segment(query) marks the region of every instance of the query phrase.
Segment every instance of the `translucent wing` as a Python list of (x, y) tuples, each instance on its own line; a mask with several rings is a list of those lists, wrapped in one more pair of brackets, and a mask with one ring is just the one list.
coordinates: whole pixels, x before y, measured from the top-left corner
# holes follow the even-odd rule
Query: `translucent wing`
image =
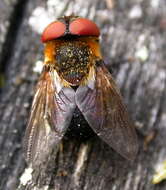
[(84, 86), (78, 88), (76, 94), (76, 103), (82, 113), (89, 124), (92, 128), (98, 135), (103, 140), (120, 154), (124, 157), (130, 160), (134, 159), (136, 155), (138, 147), (137, 144), (137, 139), (135, 131), (132, 123), (129, 118), (125, 105), (123, 103), (122, 98), (118, 89), (110, 74), (103, 64), (94, 68), (96, 69), (95, 74), (94, 87)]
[(33, 164), (38, 165), (44, 161), (50, 153), (53, 148), (57, 145), (62, 138), (69, 124), (72, 117), (73, 112), (76, 107), (74, 97), (74, 90), (70, 88), (64, 88), (64, 87), (59, 90), (59, 83), (54, 76), (54, 71), (48, 71), (44, 70), (42, 74), (37, 85), (37, 87), (32, 106), (29, 120), (26, 131), (24, 144), (25, 146), (26, 158), (28, 162)]

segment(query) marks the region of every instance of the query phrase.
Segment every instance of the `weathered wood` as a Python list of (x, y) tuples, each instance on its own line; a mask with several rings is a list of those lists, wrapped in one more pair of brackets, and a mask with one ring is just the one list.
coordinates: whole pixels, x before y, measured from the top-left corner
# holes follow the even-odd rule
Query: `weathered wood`
[(17, 2), (16, 0), (12, 1), (7, 1), (4, 0), (0, 1), (0, 8), (1, 12), (0, 17), (0, 26), (1, 24), (0, 31), (0, 54), (2, 51), (3, 43), (6, 41), (7, 33), (9, 30), (8, 30), (10, 26), (11, 16), (13, 14), (15, 6), (16, 6)]
[[(120, 156), (107, 145), (95, 136), (84, 142), (76, 139), (65, 137), (61, 145), (58, 152), (51, 156), (52, 160), (49, 163), (49, 171), (46, 172), (47, 176), (40, 176), (37, 181), (42, 186), (38, 189), (44, 189), (82, 190), (108, 190), (112, 189), (117, 190), (162, 190), (166, 189), (166, 183), (164, 182), (158, 185), (152, 185), (151, 181), (154, 170), (158, 164), (166, 159), (166, 116), (166, 93), (165, 89), (166, 83), (166, 68), (165, 63), (166, 53), (164, 48), (166, 43), (165, 39), (166, 29), (165, 21), (166, 15), (166, 5), (164, 0), (156, 1), (115, 1), (113, 9), (108, 9), (106, 1), (94, 0), (85, 1), (81, 0), (76, 1), (58, 0), (54, 9), (55, 18), (61, 15), (73, 12), (76, 14), (94, 19), (101, 29), (102, 35), (101, 41), (102, 51), (107, 65), (111, 70), (120, 88), (129, 111), (135, 123), (139, 128), (140, 133), (139, 137), (140, 147), (138, 155), (135, 161), (131, 163)], [(20, 183), (19, 189), (35, 189), (29, 184), (22, 186), (19, 181), (20, 177), (24, 172), (25, 165), (22, 149), (22, 143), (35, 85), (38, 75), (33, 71), (34, 63), (38, 60), (42, 60), (42, 45), (40, 42), (40, 37), (37, 33), (33, 32), (28, 22), (33, 10), (40, 6), (47, 8), (42, 0), (30, 0), (24, 5), (25, 9), (21, 11), (22, 19), (16, 31), (12, 52), (6, 53), (8, 63), (5, 69), (6, 78), (5, 85), (1, 92), (0, 107), (0, 189), (5, 190), (15, 190)], [(157, 135), (148, 146), (146, 151), (143, 150), (143, 135), (148, 135), (151, 130), (157, 130)], [(0, 62), (1, 66), (7, 63), (1, 54)], [(11, 24), (16, 21), (12, 19)], [(4, 11), (7, 16), (7, 9)], [(20, 9), (20, 5), (15, 7)], [(10, 16), (5, 17), (8, 20)], [(11, 48), (8, 44), (7, 48)], [(12, 40), (12, 33), (10, 33)]]

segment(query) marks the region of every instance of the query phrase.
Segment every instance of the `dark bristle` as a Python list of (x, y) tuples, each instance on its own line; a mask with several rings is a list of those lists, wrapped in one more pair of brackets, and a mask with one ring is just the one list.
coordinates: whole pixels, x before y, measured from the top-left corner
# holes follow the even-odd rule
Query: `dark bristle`
[(58, 18), (59, 21), (62, 21), (68, 24), (69, 23), (77, 18), (78, 18), (80, 17), (73, 14), (69, 15), (71, 16), (63, 16)]

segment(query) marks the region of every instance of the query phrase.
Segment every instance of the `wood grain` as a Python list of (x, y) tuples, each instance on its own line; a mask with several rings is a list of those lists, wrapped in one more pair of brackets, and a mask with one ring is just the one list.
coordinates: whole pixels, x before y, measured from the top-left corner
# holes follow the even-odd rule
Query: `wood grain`
[[(0, 50), (0, 61), (1, 75), (5, 76), (5, 82), (3, 87), (0, 92), (0, 189), (5, 190), (23, 189), (76, 190), (166, 190), (166, 181), (154, 186), (151, 182), (154, 171), (157, 165), (166, 159), (166, 92), (165, 88), (166, 84), (166, 69), (165, 60), (166, 56), (165, 45), (166, 26), (164, 21), (166, 17), (166, 5), (164, 0), (156, 1), (138, 1), (134, 0), (124, 1), (114, 1), (112, 9), (106, 1), (92, 0), (86, 1), (80, 0), (76, 1), (56, 0), (56, 6), (49, 8), (51, 1), (34, 0), (20, 1), (9, 1), (8, 8), (0, 5), (1, 13), (0, 12), (1, 23), (9, 21), (9, 26), (13, 26), (17, 24), (17, 28), (11, 27), (7, 27), (7, 32), (10, 37), (10, 41), (4, 37), (2, 43)], [(136, 159), (133, 163), (125, 160), (95, 135), (90, 139), (85, 141), (76, 139), (73, 137), (65, 137), (60, 146), (58, 152), (54, 152), (50, 155), (48, 164), (45, 168), (44, 173), (39, 169), (33, 172), (33, 181), (23, 186), (20, 182), (20, 178), (25, 172), (26, 164), (23, 157), (22, 143), (35, 86), (38, 76), (33, 70), (35, 62), (43, 59), (42, 53), (43, 47), (40, 41), (40, 35), (35, 32), (29, 24), (29, 20), (35, 10), (40, 7), (46, 11), (50, 11), (55, 18), (61, 15), (74, 13), (94, 20), (101, 29), (101, 45), (104, 58), (107, 66), (111, 71), (120, 88), (131, 116), (138, 129), (138, 134), (140, 146), (138, 155)], [(156, 137), (148, 144), (146, 152), (143, 147), (145, 136), (154, 130), (157, 132)], [(73, 127), (77, 122), (80, 123), (83, 121), (76, 117), (69, 127)], [(0, 37), (5, 36), (4, 34), (0, 33)], [(13, 6), (13, 3), (18, 6)]]

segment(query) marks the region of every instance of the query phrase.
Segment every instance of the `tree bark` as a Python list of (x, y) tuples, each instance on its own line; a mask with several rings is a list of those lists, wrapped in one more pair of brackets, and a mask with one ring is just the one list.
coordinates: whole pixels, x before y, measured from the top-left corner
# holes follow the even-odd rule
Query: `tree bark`
[[(166, 181), (156, 185), (152, 185), (152, 177), (158, 164), (166, 159), (166, 89), (166, 66), (165, 64), (166, 52), (164, 48), (166, 43), (166, 4), (164, 0), (156, 1), (124, 1), (119, 1), (110, 0), (104, 1), (96, 0), (82, 1), (58, 0), (54, 2), (49, 0), (45, 2), (41, 0), (28, 0), (26, 1), (19, 0), (15, 1), (11, 1), (7, 6), (5, 1), (0, 2), (0, 7), (4, 14), (0, 13), (1, 18), (0, 22), (3, 24), (8, 21), (9, 24), (4, 32), (0, 34), (3, 39), (0, 44), (0, 64), (1, 74), (0, 78), (5, 78), (4, 85), (0, 92), (0, 189), (5, 190), (24, 189), (75, 190), (150, 190), (162, 190), (166, 189)], [(86, 140), (74, 138), (70, 136), (65, 136), (57, 150), (53, 150), (48, 158), (49, 162), (43, 167), (44, 173), (38, 168), (34, 171), (24, 169), (27, 167), (23, 156), (22, 143), (33, 96), (36, 82), (39, 75), (34, 71), (35, 62), (39, 60), (43, 60), (43, 46), (40, 42), (40, 37), (32, 23), (32, 18), (38, 19), (35, 24), (37, 25), (45, 21), (42, 16), (48, 12), (55, 18), (73, 13), (94, 20), (101, 29), (101, 47), (106, 65), (112, 73), (121, 90), (125, 103), (134, 122), (138, 129), (139, 151), (135, 161), (131, 162), (124, 159), (94, 134)], [(70, 126), (71, 129), (78, 123), (85, 122), (76, 115)], [(146, 144), (145, 137), (153, 132), (156, 134), (152, 140)], [(35, 18), (36, 10), (41, 11), (43, 14)], [(29, 182), (27, 178), (32, 174), (32, 178)], [(21, 176), (25, 176), (24, 180)], [(23, 182), (28, 181), (24, 185)]]

